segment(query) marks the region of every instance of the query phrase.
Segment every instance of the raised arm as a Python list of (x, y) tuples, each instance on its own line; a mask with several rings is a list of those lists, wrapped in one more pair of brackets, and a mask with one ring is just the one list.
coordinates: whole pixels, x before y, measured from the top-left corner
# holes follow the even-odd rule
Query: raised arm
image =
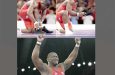
[(74, 62), (77, 57), (80, 44), (81, 40), (80, 42), (80, 39), (75, 39), (76, 44), (73, 50), (68, 57), (64, 62), (64, 67), (65, 71), (70, 68), (72, 63)]
[(32, 61), (35, 66), (40, 72), (44, 72), (46, 69), (46, 67), (42, 60), (41, 60), (39, 56), (40, 52), (40, 47), (41, 43), (44, 39), (43, 35), (41, 35), (37, 38), (37, 42), (33, 50), (32, 55)]

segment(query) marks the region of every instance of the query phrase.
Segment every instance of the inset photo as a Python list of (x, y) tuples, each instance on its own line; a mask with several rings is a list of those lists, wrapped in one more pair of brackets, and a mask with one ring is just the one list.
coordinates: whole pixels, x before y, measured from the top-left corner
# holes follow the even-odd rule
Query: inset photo
[(17, 41), (17, 75), (95, 75), (95, 63), (96, 65), (95, 56), (95, 39), (93, 38), (58, 38), (46, 38), (42, 36), (37, 37), (39, 38), (18, 38)]
[(94, 0), (18, 0), (17, 3), (17, 38), (36, 38), (39, 33), (45, 33), (47, 38), (58, 38), (56, 37), (63, 38), (73, 38), (77, 37), (86, 38), (95, 38), (95, 31), (96, 23), (95, 25), (96, 17), (96, 4)]

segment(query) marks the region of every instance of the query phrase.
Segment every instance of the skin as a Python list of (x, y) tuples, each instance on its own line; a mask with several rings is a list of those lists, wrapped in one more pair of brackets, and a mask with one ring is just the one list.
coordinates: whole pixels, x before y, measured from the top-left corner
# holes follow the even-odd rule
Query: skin
[[(71, 65), (75, 60), (77, 58), (79, 47), (77, 47), (75, 46), (72, 51), (68, 57), (64, 62), (60, 63), (58, 63), (59, 61), (58, 54), (54, 52), (50, 52), (47, 57), (48, 64), (47, 64), (42, 61), (42, 58), (41, 60), (39, 56), (40, 52), (40, 45), (38, 44), (36, 44), (33, 50), (32, 55), (32, 60), (34, 65), (35, 65), (37, 69), (37, 71), (38, 69), (41, 74), (42, 75), (52, 75), (52, 67), (54, 67), (56, 69), (61, 67), (64, 73), (64, 75), (65, 75), (65, 71), (69, 69), (71, 66)], [(38, 36), (37, 41), (42, 42), (44, 40), (44, 36), (43, 35), (39, 35), (41, 36)], [(75, 39), (76, 44), (80, 45), (80, 39)]]

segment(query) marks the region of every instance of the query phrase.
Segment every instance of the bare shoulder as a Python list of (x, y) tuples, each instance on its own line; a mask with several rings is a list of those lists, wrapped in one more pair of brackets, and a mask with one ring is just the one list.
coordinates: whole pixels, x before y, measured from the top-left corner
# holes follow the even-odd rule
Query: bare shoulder
[(64, 67), (64, 63), (62, 63), (64, 62), (60, 63), (59, 62), (58, 67), (60, 67), (65, 71)]
[(41, 68), (37, 68), (40, 72), (41, 74), (48, 71), (48, 65), (45, 63), (44, 62), (41, 66)]
[(63, 66), (63, 62), (61, 63), (59, 63), (58, 66)]
[(45, 62), (44, 64), (45, 70), (48, 71), (50, 70), (50, 68)]
[(51, 75), (52, 71), (50, 67), (45, 63), (43, 63), (43, 65), (45, 69), (41, 71), (39, 70), (41, 74), (42, 75)]

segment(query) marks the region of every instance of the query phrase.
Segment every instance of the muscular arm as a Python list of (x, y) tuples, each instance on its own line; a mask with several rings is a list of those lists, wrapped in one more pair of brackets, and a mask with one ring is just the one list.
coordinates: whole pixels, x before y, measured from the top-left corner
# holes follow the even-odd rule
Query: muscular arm
[(64, 62), (64, 65), (65, 71), (70, 68), (72, 63), (74, 62), (77, 57), (79, 48), (80, 43), (78, 42), (81, 40), (77, 41), (76, 45), (77, 44), (77, 46), (75, 46), (73, 50), (68, 57)]
[(33, 14), (34, 8), (35, 0), (30, 0), (32, 1), (28, 3), (29, 8), (28, 9), (27, 14), (29, 18), (30, 18), (33, 23), (37, 22), (36, 21), (36, 19), (35, 19)]
[(71, 16), (77, 16), (78, 15), (77, 12), (72, 10), (72, 6), (68, 4), (67, 5), (66, 7), (68, 11)]
[(39, 17), (39, 11), (36, 7), (36, 9), (34, 9), (34, 13), (36, 21), (38, 21)]
[(40, 72), (44, 72), (46, 69), (46, 67), (42, 60), (41, 60), (39, 56), (40, 52), (40, 44), (36, 44), (32, 53), (32, 61), (33, 63)]
[(70, 10), (72, 11), (69, 11), (69, 14), (72, 16), (78, 16), (78, 13), (74, 11)]

